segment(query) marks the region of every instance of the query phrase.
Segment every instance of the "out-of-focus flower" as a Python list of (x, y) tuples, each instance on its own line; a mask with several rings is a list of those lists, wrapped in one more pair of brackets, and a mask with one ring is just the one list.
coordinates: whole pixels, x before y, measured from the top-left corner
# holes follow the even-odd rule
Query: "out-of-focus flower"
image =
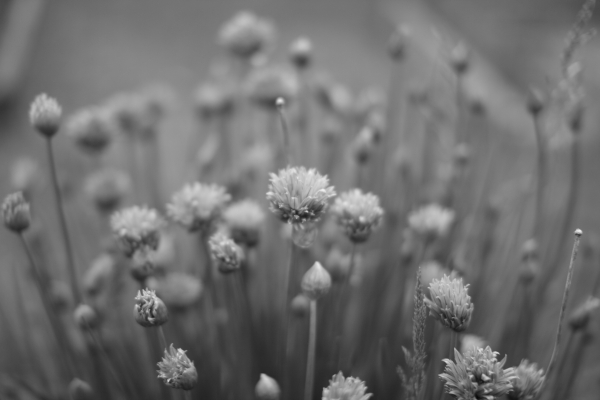
[(202, 293), (202, 283), (198, 278), (184, 273), (174, 272), (160, 278), (152, 278), (147, 281), (148, 287), (156, 291), (160, 297), (171, 310), (184, 310), (197, 303)]
[(270, 210), (282, 221), (292, 224), (301, 224), (318, 221), (328, 208), (328, 200), (335, 195), (334, 187), (329, 185), (328, 176), (323, 176), (314, 169), (308, 170), (304, 167), (288, 167), (277, 174), (271, 173), (270, 178), (269, 190), (266, 195), (270, 203)]
[(356, 98), (354, 104), (354, 112), (359, 121), (364, 122), (369, 115), (374, 112), (381, 112), (386, 109), (387, 101), (387, 96), (383, 88), (376, 86), (370, 86), (360, 92)]
[(535, 88), (531, 88), (528, 93), (527, 102), (527, 108), (532, 116), (536, 116), (540, 114), (544, 109), (546, 105), (546, 95), (540, 90)]
[(108, 254), (103, 254), (92, 261), (91, 265), (85, 273), (83, 277), (82, 284), (85, 292), (90, 296), (94, 296), (100, 293), (103, 289), (107, 287), (114, 275), (116, 268), (116, 261), (112, 255)]
[(246, 83), (246, 90), (250, 99), (257, 104), (269, 109), (275, 110), (276, 100), (282, 98), (287, 105), (296, 97), (300, 89), (300, 86), (297, 74), (291, 69), (283, 66), (273, 65), (263, 67), (254, 69), (248, 76)]
[(545, 378), (543, 369), (539, 369), (536, 363), (531, 363), (527, 360), (522, 360), (518, 367), (514, 370), (516, 375), (512, 381), (513, 390), (508, 393), (508, 398), (512, 400), (532, 400), (536, 399), (543, 384)]
[(290, 52), (290, 58), (294, 66), (299, 69), (304, 69), (310, 66), (312, 59), (313, 46), (311, 41), (307, 38), (303, 37), (300, 37), (293, 42), (290, 47), (289, 54)]
[(11, 181), (11, 185), (14, 190), (21, 191), (27, 196), (33, 188), (39, 170), (39, 166), (34, 159), (27, 157), (20, 157), (12, 164), (10, 177)]
[(174, 102), (175, 94), (172, 88), (165, 84), (156, 83), (145, 87), (139, 92), (146, 119), (145, 122), (145, 126), (147, 130), (146, 134), (152, 134), (156, 133), (156, 129), (161, 121), (167, 114), (170, 108)]
[(450, 65), (457, 75), (461, 75), (465, 74), (468, 70), (470, 65), (470, 60), (471, 56), (468, 47), (462, 42), (460, 42), (452, 49), (449, 60)]
[(350, 240), (355, 243), (361, 243), (367, 241), (373, 231), (379, 227), (384, 213), (379, 204), (379, 197), (371, 193), (364, 193), (359, 189), (353, 189), (340, 195), (335, 201), (331, 209), (331, 213)]
[(217, 219), (221, 217), (222, 211), (231, 198), (224, 187), (214, 184), (206, 184), (195, 182), (196, 183), (186, 185), (172, 196), (171, 202), (167, 206), (167, 215), (174, 221), (182, 225), (190, 232), (200, 231), (204, 233), (208, 233), (212, 230)]
[(353, 154), (357, 164), (362, 165), (366, 164), (370, 159), (374, 149), (375, 137), (373, 130), (370, 127), (366, 126), (361, 129), (359, 133), (353, 141), (352, 146)]
[(428, 239), (432, 239), (446, 234), (454, 220), (455, 215), (453, 211), (434, 203), (422, 207), (409, 214), (408, 221), (409, 225), (412, 230)]
[(327, 294), (332, 284), (330, 275), (327, 271), (319, 262), (315, 262), (313, 265), (304, 275), (301, 282), (301, 287), (304, 295), (311, 300), (315, 301)]
[(71, 400), (92, 400), (94, 397), (94, 393), (90, 385), (86, 382), (78, 378), (74, 378), (70, 383), (68, 387), (68, 392)]
[(107, 112), (106, 108), (98, 107), (90, 107), (79, 110), (68, 118), (65, 124), (66, 132), (83, 151), (93, 155), (100, 154), (108, 147), (117, 131), (117, 128), (111, 115)]
[(144, 252), (148, 250), (156, 250), (158, 246), (160, 237), (160, 229), (165, 223), (156, 210), (145, 207), (133, 206), (116, 212), (111, 216), (111, 225), (112, 231), (126, 256), (132, 257), (137, 250)]
[(136, 303), (133, 311), (136, 322), (140, 325), (146, 327), (153, 327), (165, 324), (168, 320), (168, 311), (164, 302), (156, 296), (155, 291), (146, 289), (137, 292), (137, 296), (135, 297)]
[(230, 273), (239, 269), (244, 258), (243, 250), (231, 239), (220, 233), (218, 233), (210, 237), (209, 242), (212, 257), (216, 261), (219, 271), (223, 273)]
[(265, 215), (262, 209), (258, 203), (251, 199), (245, 199), (232, 204), (223, 212), (223, 217), (229, 229), (232, 239), (237, 243), (250, 247), (254, 247), (259, 243), (260, 235), (260, 231), (265, 219)]
[(70, 309), (73, 302), (73, 296), (70, 285), (63, 281), (57, 280), (51, 280), (48, 286), (49, 292), (49, 296), (52, 306), (57, 313), (62, 313)]
[(403, 25), (398, 25), (394, 30), (391, 35), (388, 41), (388, 52), (393, 61), (400, 61), (404, 60), (406, 54), (406, 50), (408, 38), (410, 34), (409, 28)]
[(435, 280), (440, 280), (445, 274), (445, 269), (438, 261), (434, 260), (430, 260), (422, 263), (420, 267), (421, 269), (421, 285), (424, 287), (428, 287)]
[(331, 379), (328, 387), (323, 389), (322, 400), (367, 400), (373, 395), (366, 392), (367, 388), (364, 382), (357, 378), (352, 377), (344, 378), (343, 374), (341, 371)]
[(585, 328), (589, 322), (590, 317), (593, 312), (600, 308), (600, 299), (593, 297), (589, 297), (586, 301), (575, 309), (571, 315), (569, 319), (569, 325), (573, 330), (577, 330)]
[(80, 328), (85, 329), (89, 329), (93, 328), (97, 326), (99, 321), (98, 316), (96, 312), (92, 307), (87, 304), (79, 304), (74, 311), (74, 319), (76, 323)]
[(20, 233), (27, 229), (30, 225), (31, 221), (30, 205), (24, 198), (22, 192), (17, 192), (7, 196), (4, 200), (2, 206), (2, 212), (5, 226), (10, 230), (16, 233)]
[(121, 133), (131, 138), (141, 133), (147, 123), (146, 120), (147, 116), (143, 99), (139, 94), (133, 93), (127, 93), (123, 92), (116, 95), (110, 98), (105, 105), (107, 111), (119, 129)]
[(511, 382), (515, 377), (515, 373), (514, 368), (502, 369), (506, 361), (506, 357), (499, 362), (497, 359), (498, 352), (493, 352), (489, 346), (485, 348), (474, 348), (468, 351), (463, 355), (455, 349), (454, 351), (456, 363), (448, 358), (443, 360), (446, 365), (445, 372), (439, 375), (445, 383), (445, 388), (447, 393), (460, 400), (493, 400), (509, 393), (512, 388)]
[(117, 170), (109, 169), (104, 169), (95, 172), (88, 177), (85, 183), (85, 192), (92, 200), (99, 211), (106, 213), (114, 212), (121, 204), (131, 187), (131, 183), (129, 177), (126, 173)]
[(49, 138), (50, 138), (56, 134), (60, 128), (62, 115), (62, 108), (55, 99), (45, 94), (39, 94), (34, 100), (31, 105), (29, 115), (31, 125), (41, 134)]
[(195, 107), (198, 115), (204, 119), (227, 114), (231, 112), (234, 106), (234, 94), (232, 88), (228, 85), (223, 83), (207, 82), (200, 85), (196, 91), (194, 97)]
[(237, 14), (230, 20), (224, 24), (219, 33), (219, 43), (229, 51), (234, 56), (244, 59), (249, 59), (266, 48), (273, 40), (274, 36), (274, 29), (272, 24), (266, 20), (258, 17), (252, 13), (247, 11), (242, 11)]
[(265, 374), (261, 374), (258, 382), (255, 387), (255, 395), (258, 400), (277, 400), (280, 398), (281, 392), (280, 388), (276, 380), (270, 377)]
[(193, 362), (188, 358), (185, 351), (181, 349), (175, 349), (172, 343), (169, 348), (164, 350), (164, 356), (161, 361), (157, 364), (159, 368), (158, 373), (158, 378), (163, 379), (165, 384), (175, 389), (190, 390), (195, 386), (198, 378), (197, 372)]
[(350, 270), (350, 260), (351, 256), (341, 251), (339, 247), (335, 246), (329, 251), (325, 262), (325, 266), (331, 276), (333, 281), (343, 281), (347, 276)]
[(293, 314), (298, 317), (303, 317), (307, 315), (309, 311), (310, 307), (310, 299), (301, 293), (294, 297), (291, 302), (290, 307)]
[(467, 292), (469, 285), (463, 285), (462, 278), (458, 279), (452, 279), (445, 274), (441, 280), (434, 279), (429, 286), (430, 295), (430, 299), (425, 298), (425, 302), (430, 311), (430, 315), (441, 322), (445, 326), (457, 332), (463, 332), (469, 325), (474, 307)]
[(486, 348), (486, 341), (479, 336), (471, 334), (465, 334), (461, 336), (460, 343), (460, 350), (463, 354), (470, 350), (474, 348)]

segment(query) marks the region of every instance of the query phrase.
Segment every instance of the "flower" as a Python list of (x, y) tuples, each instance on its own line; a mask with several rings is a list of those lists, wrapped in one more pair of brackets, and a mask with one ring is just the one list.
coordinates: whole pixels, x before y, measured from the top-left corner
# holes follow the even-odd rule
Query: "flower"
[(111, 142), (117, 128), (111, 115), (108, 113), (106, 108), (96, 107), (88, 107), (80, 110), (73, 114), (66, 122), (66, 132), (75, 142), (80, 148), (90, 154), (99, 154), (103, 152)]
[(300, 293), (292, 299), (290, 306), (291, 311), (295, 317), (303, 317), (309, 313), (310, 307), (310, 299), (304, 295), (305, 294)]
[(116, 270), (116, 260), (112, 255), (104, 253), (93, 260), (90, 267), (86, 271), (83, 277), (82, 285), (86, 293), (90, 296), (94, 296), (100, 293), (105, 288), (109, 286)]
[(48, 138), (50, 138), (55, 135), (60, 127), (62, 114), (62, 108), (55, 99), (44, 93), (37, 96), (31, 104), (29, 115), (31, 125), (40, 133)]
[(264, 19), (258, 17), (252, 13), (247, 11), (242, 11), (237, 14), (230, 20), (224, 24), (219, 33), (218, 41), (224, 47), (233, 55), (240, 58), (248, 59), (266, 48), (268, 44), (272, 41), (274, 34), (274, 29), (271, 23)]
[(462, 279), (452, 279), (445, 274), (441, 280), (434, 279), (429, 286), (430, 295), (431, 299), (425, 299), (425, 303), (430, 310), (430, 315), (441, 322), (445, 326), (457, 332), (463, 332), (469, 325), (474, 307), (467, 292), (468, 285), (463, 285)]
[(344, 378), (343, 374), (340, 370), (339, 374), (333, 376), (328, 387), (323, 389), (322, 400), (367, 400), (373, 395), (366, 393), (367, 388), (362, 380), (352, 377)]
[(352, 144), (352, 148), (354, 156), (356, 161), (359, 165), (363, 165), (368, 162), (372, 154), (374, 149), (375, 137), (375, 132), (370, 126), (366, 126), (361, 129), (359, 133), (354, 140)]
[(137, 323), (145, 327), (151, 327), (163, 325), (168, 321), (168, 311), (164, 302), (156, 296), (155, 291), (147, 289), (143, 289), (142, 291), (138, 291), (137, 295), (135, 299), (137, 303), (134, 307), (134, 317)]
[(460, 400), (470, 400), (474, 399), (489, 400), (493, 400), (509, 393), (513, 386), (511, 382), (515, 377), (515, 373), (514, 368), (502, 369), (506, 361), (506, 357), (499, 362), (497, 359), (498, 352), (493, 352), (489, 346), (485, 348), (473, 348), (462, 355), (458, 350), (454, 350), (456, 363), (448, 358), (443, 360), (446, 365), (445, 372), (439, 375), (445, 383), (446, 392)]
[(232, 239), (237, 243), (252, 247), (256, 246), (259, 242), (260, 232), (265, 216), (263, 210), (257, 202), (251, 199), (245, 199), (230, 205), (223, 213), (223, 217), (229, 229)]
[(2, 210), (5, 226), (10, 230), (16, 233), (21, 233), (29, 227), (31, 222), (30, 205), (24, 198), (22, 192), (17, 192), (6, 196), (2, 205)]
[(132, 257), (137, 250), (141, 250), (145, 252), (148, 250), (156, 250), (158, 247), (160, 235), (159, 231), (165, 223), (156, 210), (145, 207), (133, 206), (114, 213), (111, 218), (111, 226), (113, 233), (117, 239), (127, 257)]
[(454, 219), (455, 215), (453, 211), (445, 208), (437, 204), (430, 204), (413, 211), (408, 218), (408, 222), (411, 229), (417, 233), (428, 238), (433, 238), (445, 235), (448, 231)]
[(586, 327), (589, 322), (590, 317), (592, 313), (600, 307), (600, 299), (591, 296), (575, 309), (571, 315), (568, 322), (572, 330), (578, 330)]
[(281, 392), (280, 388), (278, 384), (274, 379), (270, 377), (265, 374), (261, 374), (258, 382), (255, 387), (255, 393), (258, 400), (277, 400), (280, 398)]
[(199, 86), (194, 95), (195, 107), (198, 115), (206, 119), (215, 116), (227, 114), (234, 108), (234, 95), (233, 90), (230, 85), (214, 82), (206, 82)]
[(70, 383), (68, 387), (69, 398), (73, 400), (91, 400), (95, 397), (92, 389), (90, 385), (86, 382), (78, 378), (74, 378)]
[(329, 185), (328, 177), (318, 173), (316, 169), (307, 169), (303, 167), (286, 167), (277, 174), (270, 173), (270, 182), (267, 197), (270, 203), (270, 210), (283, 221), (292, 224), (303, 224), (309, 222), (317, 222), (326, 211), (328, 207), (328, 200), (335, 195), (334, 187)]
[(543, 369), (538, 369), (537, 363), (531, 363), (527, 360), (522, 360), (518, 367), (515, 370), (516, 375), (512, 381), (513, 390), (508, 394), (508, 398), (512, 400), (532, 400), (536, 398), (543, 384), (545, 378)]
[(460, 349), (461, 353), (465, 353), (469, 350), (471, 350), (474, 348), (482, 348), (486, 346), (486, 341), (482, 338), (476, 335), (470, 334), (464, 334), (461, 338), (460, 345)]
[(206, 233), (211, 230), (216, 219), (220, 217), (222, 211), (226, 204), (231, 198), (224, 187), (214, 184), (206, 184), (195, 182), (196, 183), (186, 185), (172, 196), (171, 202), (167, 206), (167, 213), (170, 218), (185, 227), (191, 232), (199, 231)]
[(231, 239), (220, 233), (218, 233), (209, 238), (209, 244), (212, 257), (217, 263), (218, 268), (220, 272), (225, 273), (233, 272), (239, 269), (244, 258), (244, 254), (241, 248)]
[(331, 277), (325, 268), (317, 261), (313, 265), (304, 275), (301, 282), (302, 293), (311, 300), (315, 301), (327, 294), (332, 284)]
[(122, 201), (130, 190), (131, 184), (129, 177), (126, 173), (117, 170), (109, 169), (105, 169), (94, 172), (86, 180), (84, 189), (87, 195), (91, 198), (98, 210), (109, 213), (118, 208)]
[(181, 349), (175, 349), (172, 343), (169, 348), (164, 350), (164, 356), (161, 362), (157, 364), (159, 368), (158, 373), (158, 378), (163, 379), (165, 384), (175, 389), (190, 390), (195, 386), (198, 378), (197, 372), (193, 362), (188, 358), (185, 351)]
[(119, 129), (120, 133), (132, 137), (140, 133), (147, 124), (146, 120), (147, 116), (143, 97), (135, 93), (119, 93), (109, 99), (105, 105), (107, 111), (114, 122)]
[(350, 240), (356, 243), (365, 242), (370, 236), (373, 230), (379, 227), (383, 214), (383, 210), (379, 205), (379, 197), (371, 193), (364, 193), (359, 189), (353, 189), (353, 190), (343, 193), (336, 199), (332, 207), (331, 212), (338, 223)]
[(99, 321), (98, 316), (96, 312), (92, 307), (87, 304), (79, 304), (75, 310), (73, 315), (76, 323), (80, 328), (85, 329), (90, 329), (96, 327)]
[(250, 99), (259, 105), (275, 110), (276, 101), (281, 97), (286, 104), (290, 103), (297, 95), (300, 89), (300, 84), (297, 74), (290, 68), (274, 65), (254, 69), (248, 76), (246, 83), (246, 90)]
[(300, 37), (295, 40), (290, 46), (290, 58), (294, 66), (299, 69), (304, 69), (311, 65), (313, 48), (312, 43), (308, 38), (304, 37)]
[(158, 279), (152, 278), (148, 280), (148, 287), (156, 291), (160, 297), (171, 310), (184, 310), (197, 303), (201, 296), (203, 287), (201, 281), (195, 277), (184, 273), (174, 272), (166, 275)]

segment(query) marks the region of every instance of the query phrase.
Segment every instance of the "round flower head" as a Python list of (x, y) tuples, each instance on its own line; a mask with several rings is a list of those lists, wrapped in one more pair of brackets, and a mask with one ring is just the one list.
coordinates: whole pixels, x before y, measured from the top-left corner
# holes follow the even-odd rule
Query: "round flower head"
[(212, 257), (216, 261), (219, 271), (223, 273), (230, 273), (239, 269), (244, 258), (244, 254), (241, 248), (231, 239), (218, 232), (209, 239), (209, 244)]
[(570, 317), (568, 322), (572, 330), (577, 330), (585, 328), (588, 324), (592, 313), (597, 310), (600, 306), (600, 299), (593, 297), (589, 297), (585, 302), (577, 307), (573, 312)]
[(352, 146), (354, 157), (358, 165), (363, 165), (368, 162), (372, 154), (374, 149), (375, 139), (375, 134), (373, 129), (368, 126), (364, 126), (361, 130), (353, 142)]
[(339, 371), (338, 375), (334, 375), (330, 382), (328, 387), (323, 389), (322, 400), (367, 400), (373, 395), (366, 392), (367, 388), (364, 382), (357, 378), (352, 377), (344, 378), (343, 373)]
[(94, 393), (90, 385), (86, 382), (78, 378), (74, 378), (70, 383), (68, 387), (69, 398), (73, 400), (91, 400), (95, 398)]
[(281, 66), (273, 65), (255, 69), (249, 74), (246, 84), (246, 89), (250, 99), (256, 103), (268, 109), (275, 110), (276, 101), (281, 97), (287, 105), (296, 97), (300, 89), (299, 81), (296, 73), (291, 69)]
[(350, 240), (355, 243), (359, 243), (367, 241), (373, 231), (380, 225), (383, 214), (383, 210), (379, 205), (379, 197), (371, 193), (364, 193), (359, 189), (355, 189), (341, 194), (335, 201), (332, 207), (331, 212), (338, 223)]
[(223, 217), (228, 227), (233, 240), (237, 243), (245, 245), (252, 248), (258, 244), (260, 236), (260, 230), (263, 224), (265, 216), (263, 211), (259, 204), (255, 201), (250, 199), (245, 199), (230, 205), (223, 213)]
[(290, 47), (290, 58), (294, 66), (299, 69), (304, 69), (310, 66), (312, 59), (312, 55), (313, 49), (312, 42), (308, 39), (304, 37), (300, 37), (293, 42)]
[(128, 175), (120, 171), (110, 169), (106, 169), (95, 172), (86, 179), (84, 190), (90, 199), (91, 198), (98, 210), (109, 214), (119, 207), (122, 201), (130, 190), (131, 183)]
[(425, 302), (430, 311), (430, 315), (441, 322), (445, 326), (457, 332), (463, 332), (469, 325), (474, 307), (467, 292), (468, 285), (463, 285), (462, 279), (452, 279), (445, 274), (441, 280), (434, 279), (429, 286), (430, 295), (431, 299), (426, 298)]
[(181, 349), (175, 349), (172, 343), (169, 348), (165, 349), (162, 361), (157, 364), (159, 368), (158, 373), (158, 378), (163, 379), (165, 384), (175, 389), (190, 390), (195, 386), (198, 378), (197, 372), (193, 362), (188, 358), (185, 351)]
[(53, 136), (57, 133), (61, 123), (62, 109), (56, 100), (45, 94), (39, 94), (34, 100), (31, 105), (29, 115), (31, 125), (41, 134), (49, 138)]
[(286, 167), (277, 174), (270, 173), (270, 182), (267, 197), (270, 203), (270, 210), (283, 221), (292, 224), (301, 224), (318, 221), (328, 208), (328, 200), (335, 195), (334, 187), (329, 185), (328, 176), (323, 176), (314, 169), (308, 170), (304, 167)]
[(17, 192), (6, 196), (2, 205), (2, 210), (5, 226), (10, 230), (16, 233), (20, 233), (27, 229), (30, 225), (31, 220), (30, 207), (29, 203), (24, 198), (22, 192)]
[(455, 215), (453, 211), (445, 208), (437, 204), (430, 204), (420, 208), (409, 215), (408, 220), (410, 228), (417, 233), (427, 238), (434, 238), (445, 235), (448, 231), (454, 219)]
[(96, 296), (105, 288), (109, 286), (114, 276), (116, 268), (116, 260), (111, 254), (103, 254), (92, 261), (91, 266), (86, 271), (83, 277), (82, 285), (87, 295), (92, 296)]
[(11, 166), (11, 173), (10, 175), (11, 185), (14, 190), (22, 191), (27, 195), (33, 188), (40, 168), (34, 159), (27, 157), (19, 157)]
[(98, 315), (94, 309), (90, 306), (86, 304), (79, 304), (74, 311), (74, 319), (76, 323), (80, 328), (84, 329), (88, 329), (93, 328), (97, 326), (99, 321)]
[(508, 398), (512, 400), (532, 400), (536, 399), (543, 384), (545, 378), (543, 369), (538, 369), (537, 363), (531, 363), (527, 360), (522, 360), (518, 367), (514, 370), (516, 375), (512, 382), (513, 390), (508, 394)]
[(489, 346), (485, 348), (474, 348), (463, 355), (455, 349), (454, 351), (456, 363), (448, 358), (443, 360), (446, 365), (445, 372), (439, 375), (445, 383), (446, 392), (458, 399), (470, 399), (493, 400), (509, 393), (512, 388), (511, 382), (515, 377), (514, 368), (502, 369), (506, 361), (506, 357), (499, 362), (497, 359), (498, 352), (493, 352)]
[(304, 275), (301, 282), (301, 287), (304, 295), (313, 301), (317, 300), (326, 294), (327, 294), (332, 285), (331, 277), (327, 271), (319, 262), (315, 262), (313, 265)]
[(198, 87), (194, 96), (196, 110), (199, 116), (205, 119), (215, 116), (227, 114), (231, 111), (234, 105), (234, 94), (232, 89), (229, 85), (216, 83), (217, 82), (206, 82)]
[(255, 387), (255, 395), (258, 400), (279, 400), (281, 393), (280, 388), (278, 384), (274, 379), (270, 377), (265, 374), (261, 374), (258, 382)]
[(274, 35), (274, 30), (272, 24), (268, 21), (258, 17), (252, 13), (247, 11), (242, 11), (237, 14), (230, 20), (225, 23), (219, 33), (219, 43), (229, 51), (234, 56), (244, 59), (248, 59), (265, 49), (272, 40)]
[(90, 154), (99, 154), (103, 152), (111, 142), (113, 136), (116, 132), (116, 127), (111, 116), (105, 109), (98, 107), (91, 107), (82, 109), (73, 114), (66, 122), (66, 132), (82, 150)]
[(172, 196), (171, 202), (167, 206), (167, 213), (170, 218), (185, 227), (191, 232), (199, 231), (206, 233), (212, 229), (215, 221), (220, 217), (222, 211), (231, 198), (224, 187), (214, 184), (203, 184), (195, 181), (195, 183), (186, 185)]
[(293, 298), (290, 305), (290, 309), (293, 314), (297, 317), (303, 317), (307, 315), (310, 311), (310, 299), (301, 293)]
[(131, 137), (140, 133), (146, 124), (147, 115), (145, 108), (144, 99), (140, 95), (133, 93), (119, 93), (108, 100), (105, 106), (107, 111), (114, 122), (119, 129), (120, 133)]
[(202, 283), (198, 278), (184, 273), (170, 273), (165, 276), (158, 279), (152, 278), (148, 280), (148, 287), (156, 291), (160, 297), (171, 310), (184, 310), (197, 303), (202, 293)]
[(165, 324), (168, 320), (168, 311), (164, 302), (158, 298), (153, 290), (144, 289), (138, 292), (135, 298), (136, 302), (133, 312), (136, 322), (142, 326), (149, 327), (159, 326)]
[(145, 252), (148, 250), (156, 250), (158, 246), (160, 237), (160, 228), (164, 225), (164, 221), (159, 215), (157, 211), (146, 207), (133, 206), (117, 212), (112, 215), (111, 220), (111, 225), (112, 231), (127, 257), (132, 257), (137, 250)]

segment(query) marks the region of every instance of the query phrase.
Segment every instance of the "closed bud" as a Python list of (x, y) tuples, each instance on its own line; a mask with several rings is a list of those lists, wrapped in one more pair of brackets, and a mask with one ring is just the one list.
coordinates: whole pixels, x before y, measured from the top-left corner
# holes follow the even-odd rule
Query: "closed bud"
[(92, 389), (90, 385), (86, 382), (78, 378), (74, 378), (70, 383), (68, 388), (69, 396), (71, 400), (91, 400), (95, 397)]
[(544, 94), (539, 90), (535, 88), (531, 88), (528, 94), (527, 103), (527, 109), (532, 116), (536, 116), (540, 114), (544, 109), (546, 104), (546, 100)]
[(21, 233), (29, 227), (31, 219), (29, 203), (24, 198), (22, 192), (17, 192), (7, 196), (4, 201), (2, 206), (2, 210), (5, 226), (10, 230), (16, 233)]
[(532, 260), (537, 260), (539, 257), (539, 246), (537, 240), (534, 238), (529, 239), (523, 244), (521, 252), (523, 261)]
[(98, 316), (95, 310), (90, 306), (86, 304), (81, 304), (74, 310), (74, 319), (76, 323), (80, 328), (85, 329), (90, 329), (95, 327), (98, 323)]
[(470, 65), (470, 57), (469, 50), (464, 43), (460, 42), (457, 46), (454, 47), (451, 53), (450, 58), (450, 64), (453, 69), (457, 75), (462, 75), (466, 73)]
[(259, 400), (279, 400), (281, 393), (280, 388), (278, 384), (274, 379), (270, 377), (265, 374), (261, 374), (258, 383), (256, 384), (255, 391), (256, 398)]
[(31, 105), (29, 114), (31, 125), (41, 134), (49, 138), (53, 137), (58, 131), (60, 127), (62, 114), (62, 109), (56, 100), (45, 94), (39, 94), (34, 100)]
[(304, 37), (302, 37), (297, 39), (291, 44), (290, 49), (290, 58), (294, 66), (299, 69), (304, 69), (310, 66), (312, 59), (313, 46), (310, 40)]
[(371, 157), (373, 150), (375, 140), (375, 136), (372, 128), (366, 125), (360, 132), (354, 141), (353, 146), (353, 151), (355, 159), (358, 164), (363, 165), (367, 163)]
[(155, 327), (163, 325), (168, 321), (168, 311), (164, 302), (159, 298), (158, 298), (153, 290), (145, 289), (139, 292), (135, 298), (136, 302), (133, 312), (136, 322), (143, 327)]
[(311, 300), (316, 301), (328, 292), (331, 286), (331, 278), (329, 274), (319, 262), (315, 262), (311, 268), (304, 274), (301, 284), (302, 292)]
[(290, 306), (292, 313), (297, 317), (302, 317), (306, 316), (309, 312), (310, 306), (310, 299), (303, 294), (300, 294), (293, 298)]

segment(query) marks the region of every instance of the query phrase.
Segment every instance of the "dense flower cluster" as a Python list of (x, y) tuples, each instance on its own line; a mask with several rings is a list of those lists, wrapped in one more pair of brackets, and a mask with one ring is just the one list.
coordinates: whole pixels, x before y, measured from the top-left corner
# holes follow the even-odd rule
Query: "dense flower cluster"
[(136, 303), (134, 307), (134, 316), (137, 323), (145, 327), (159, 326), (162, 325), (168, 321), (168, 311), (166, 306), (162, 300), (158, 298), (153, 290), (145, 289), (138, 291), (136, 298), (135, 296)]
[(111, 228), (118, 242), (121, 246), (125, 254), (130, 258), (138, 250), (156, 250), (159, 243), (160, 234), (159, 230), (163, 227), (164, 222), (156, 210), (145, 207), (133, 206), (128, 208), (118, 211), (111, 216)]
[(224, 24), (219, 34), (219, 43), (229, 51), (233, 55), (240, 58), (247, 59), (264, 50), (273, 39), (274, 31), (272, 24), (268, 21), (258, 17), (252, 13), (247, 11), (242, 11), (237, 14), (229, 21)]
[(507, 396), (512, 400), (532, 400), (536, 399), (543, 384), (545, 378), (543, 369), (539, 369), (536, 363), (531, 363), (527, 360), (523, 360), (515, 370), (516, 375), (512, 381), (513, 389)]
[(22, 192), (17, 192), (7, 196), (2, 205), (2, 211), (4, 222), (6, 227), (14, 232), (20, 233), (29, 227), (31, 218), (30, 211), (30, 205), (24, 198)]
[(445, 235), (449, 229), (454, 220), (455, 215), (453, 211), (445, 208), (437, 204), (430, 204), (420, 208), (409, 215), (408, 220), (409, 226), (416, 232), (428, 238), (433, 238)]
[(241, 248), (231, 239), (218, 232), (209, 239), (209, 244), (212, 256), (215, 261), (220, 272), (225, 273), (233, 272), (239, 269), (244, 258), (244, 254)]
[(265, 219), (265, 215), (260, 205), (255, 200), (247, 199), (231, 204), (223, 213), (223, 218), (230, 232), (232, 239), (237, 243), (245, 245), (252, 248), (258, 244), (260, 237), (260, 230)]
[(348, 192), (342, 193), (335, 201), (331, 209), (332, 214), (345, 233), (353, 242), (358, 243), (366, 241), (374, 230), (379, 227), (383, 216), (383, 210), (379, 205), (379, 197), (371, 193), (364, 193), (359, 189), (355, 189)]
[(172, 196), (171, 202), (167, 206), (167, 215), (174, 221), (179, 223), (191, 232), (200, 231), (204, 233), (210, 232), (214, 225), (214, 223), (221, 215), (222, 211), (231, 198), (224, 187), (214, 184), (206, 184), (195, 182), (196, 183), (186, 185)]
[(344, 378), (343, 373), (339, 372), (338, 374), (333, 376), (328, 387), (323, 389), (322, 400), (368, 400), (372, 395), (366, 392), (367, 388), (364, 383), (364, 382), (357, 378), (352, 377)]
[(425, 302), (430, 311), (430, 315), (441, 322), (445, 326), (457, 332), (464, 331), (469, 325), (474, 307), (467, 292), (468, 285), (463, 285), (462, 279), (452, 279), (445, 274), (441, 280), (434, 279), (429, 286), (430, 295), (431, 299), (426, 298)]
[(35, 98), (30, 107), (29, 115), (31, 124), (38, 132), (47, 137), (52, 137), (57, 133), (61, 123), (62, 113), (62, 109), (58, 102), (53, 98), (45, 94), (40, 94)]
[(185, 351), (181, 349), (177, 349), (176, 350), (172, 343), (169, 348), (165, 349), (162, 361), (157, 364), (159, 368), (158, 373), (158, 378), (163, 379), (165, 384), (175, 389), (190, 390), (195, 386), (198, 378), (197, 372), (193, 362), (188, 358)]

